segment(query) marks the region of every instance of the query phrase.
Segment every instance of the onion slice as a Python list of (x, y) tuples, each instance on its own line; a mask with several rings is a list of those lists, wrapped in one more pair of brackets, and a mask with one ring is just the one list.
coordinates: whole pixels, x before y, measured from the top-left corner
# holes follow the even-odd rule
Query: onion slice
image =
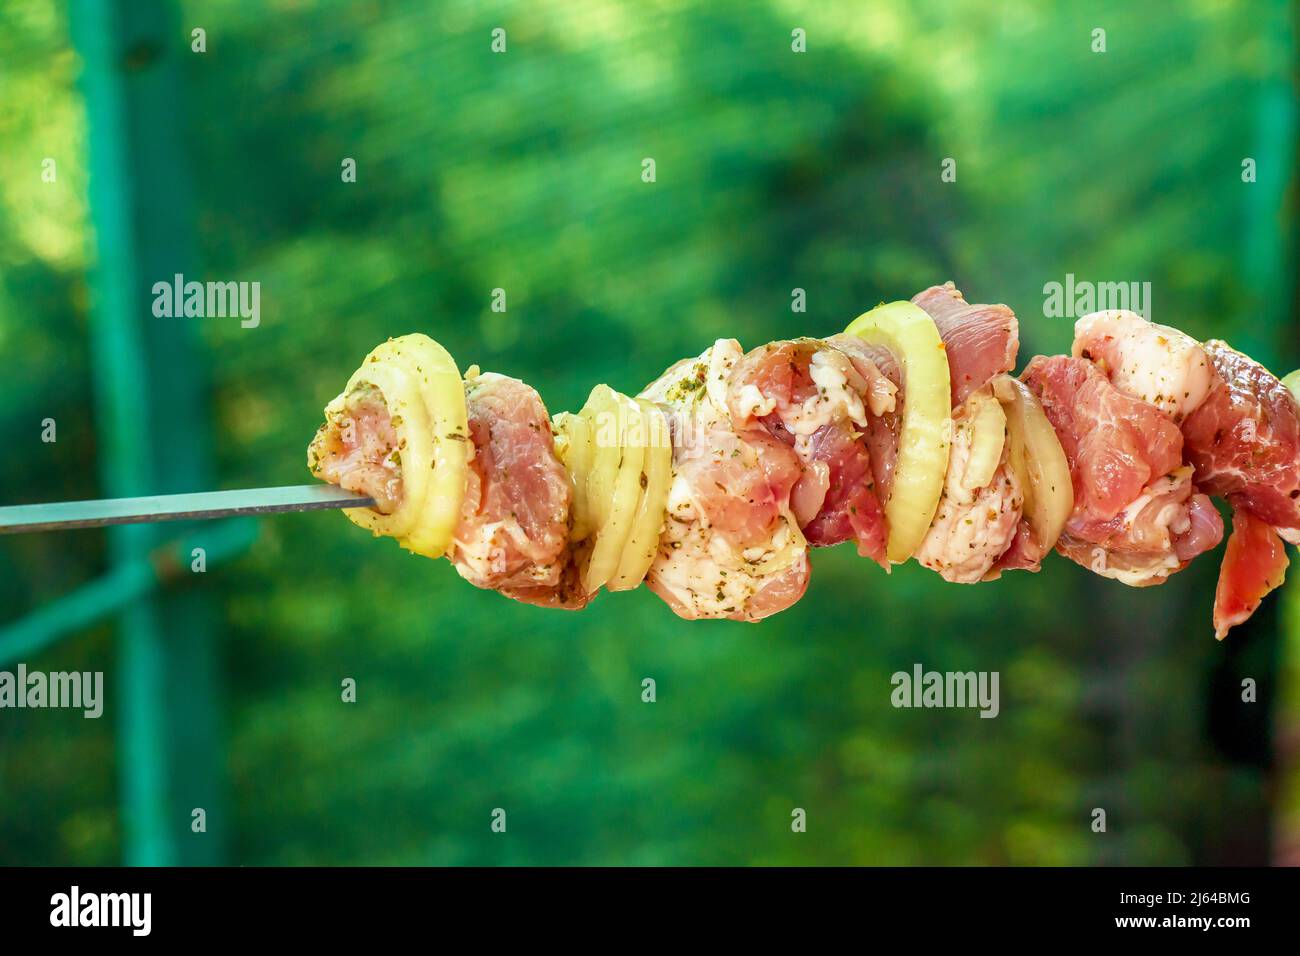
[(1061, 444), (1036, 395), (1023, 382), (1003, 373), (994, 379), (993, 389), (1006, 414), (1009, 441), (1008, 462), (1017, 476), (1025, 497), (1023, 513), (1042, 553), (1046, 554), (1055, 546), (1073, 510), (1074, 496), (1069, 463)]
[(845, 331), (892, 353), (902, 370), (902, 416), (896, 465), (889, 497), (884, 506), (888, 528), (887, 556), (892, 563), (904, 563), (917, 551), (928, 532), (944, 488), (952, 432), (950, 371), (943, 341), (931, 317), (919, 307), (905, 300), (881, 305), (853, 321)]
[(553, 420), (556, 454), (568, 473), (573, 494), (570, 517), (570, 541), (584, 541), (591, 532), (591, 519), (586, 490), (586, 476), (590, 473), (592, 458), (592, 442), (590, 425), (587, 419), (577, 414), (565, 412), (556, 415)]
[(969, 428), (971, 433), (970, 455), (961, 478), (961, 486), (970, 492), (985, 487), (991, 483), (1001, 462), (1007, 434), (1007, 417), (1000, 403), (985, 388), (971, 394), (959, 418), (965, 418), (965, 423), (955, 424), (956, 428)]
[(650, 403), (618, 393), (606, 385), (596, 385), (581, 411), (575, 414), (562, 413), (554, 417), (558, 455), (568, 471), (574, 490), (570, 540), (573, 544), (582, 587), (588, 595), (604, 587), (610, 591), (633, 589), (642, 583), (657, 552), (672, 475), (672, 445), (668, 423), (662, 411)]
[(442, 346), (427, 336), (417, 333), (390, 339), (370, 352), (342, 391), (326, 408), (327, 419), (344, 409), (352, 391), (369, 386), (379, 389), (388, 408), (400, 450), (403, 487), (402, 501), (394, 512), (386, 515), (369, 508), (344, 509), (346, 517), (378, 536), (393, 536), (404, 549), (433, 558), (441, 557), (452, 539), (465, 492), (466, 466), (471, 448), (463, 381), (455, 362)]
[(1297, 369), (1286, 376), (1280, 381), (1288, 388), (1298, 401), (1300, 401), (1300, 369)]
[(629, 439), (644, 444), (644, 463), (640, 480), (641, 492), (634, 519), (616, 571), (605, 586), (611, 591), (635, 589), (641, 584), (654, 561), (664, 523), (669, 490), (672, 480), (672, 445), (668, 423), (662, 411), (647, 401), (636, 399), (640, 414), (639, 427), (634, 430)]

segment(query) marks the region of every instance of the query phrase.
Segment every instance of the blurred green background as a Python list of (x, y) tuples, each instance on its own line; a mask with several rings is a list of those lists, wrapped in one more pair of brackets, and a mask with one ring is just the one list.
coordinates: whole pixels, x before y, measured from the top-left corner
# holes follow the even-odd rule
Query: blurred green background
[[(1072, 320), (1044, 318), (1043, 284), (1066, 279), (1152, 282), (1154, 319), (1234, 342), (1281, 373), (1300, 363), (1294, 271), (1296, 5), (1280, 0), (1077, 4), (1067, 0), (675, 3), (632, 0), (107, 3), (10, 0), (0, 7), (0, 448), (0, 503), (300, 483), (320, 411), (371, 347), (389, 335), (426, 331), (459, 359), (528, 380), (555, 411), (577, 408), (597, 381), (632, 393), (672, 362), (728, 335), (751, 347), (773, 338), (834, 333), (866, 308), (952, 277), (973, 301), (1006, 301), (1021, 317), (1022, 357), (1069, 350)], [(77, 711), (0, 711), (0, 863), (467, 864), (1232, 864), (1300, 861), (1300, 601), (1275, 599), (1222, 645), (1209, 627), (1217, 558), (1206, 558), (1158, 590), (1132, 591), (1061, 560), (975, 589), (950, 585), (912, 564), (887, 576), (845, 547), (817, 553), (808, 597), (762, 625), (680, 622), (648, 590), (602, 597), (584, 614), (540, 611), (467, 586), (447, 563), (415, 558), (326, 512), (267, 519), (249, 548), (228, 525), (0, 538), (0, 668), (106, 671), (105, 718), (85, 721)], [(913, 667), (1001, 672), (1001, 714), (891, 708), (890, 674)], [(178, 270), (189, 278), (261, 282), (261, 321), (153, 318), (148, 288)], [(117, 568), (109, 598), (160, 565), (148, 556), (180, 536), (218, 552), (222, 533), (232, 553), (200, 575), (181, 570), (117, 617), (99, 594), (79, 623), (59, 600)], [(1245, 677), (1258, 681), (1259, 702), (1241, 703)], [(806, 289), (807, 313), (791, 312), (791, 289)], [(807, 810), (807, 833), (790, 832), (794, 807)], [(207, 833), (192, 832), (191, 808), (207, 810)], [(489, 830), (496, 807), (508, 811), (507, 834)], [(344, 678), (357, 680), (357, 703), (339, 700)], [(57, 420), (57, 443), (41, 442), (43, 419)], [(1091, 832), (1095, 807), (1107, 809), (1107, 833)], [(644, 677), (657, 681), (657, 703), (641, 702)], [(495, 288), (507, 290), (508, 312), (490, 311)], [(342, 159), (356, 159), (357, 182), (342, 181)], [(943, 159), (956, 159), (956, 182), (941, 181)]]

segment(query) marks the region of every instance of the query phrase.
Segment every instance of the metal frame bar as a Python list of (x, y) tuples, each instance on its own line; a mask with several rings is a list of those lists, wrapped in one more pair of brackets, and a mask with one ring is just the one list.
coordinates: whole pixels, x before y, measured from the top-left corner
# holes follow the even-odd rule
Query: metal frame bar
[[(192, 230), (182, 139), (183, 105), (178, 58), (188, 52), (173, 3), (121, 0), (74, 0), (71, 6), (72, 38), (84, 62), (83, 84), (89, 129), (89, 199), (95, 237), (91, 331), (103, 486), (114, 498), (211, 486), (206, 396), (193, 322), (154, 319), (148, 303), (153, 280), (187, 271)], [(219, 863), (223, 838), (213, 624), (207, 596), (199, 589), (153, 595), (137, 583), (138, 597), (120, 608), (117, 689), (108, 699), (118, 707), (124, 862), (130, 865)], [(139, 582), (140, 567), (163, 542), (155, 525), (129, 525), (110, 531), (111, 573)], [(196, 806), (207, 810), (208, 832), (190, 833), (190, 810)]]

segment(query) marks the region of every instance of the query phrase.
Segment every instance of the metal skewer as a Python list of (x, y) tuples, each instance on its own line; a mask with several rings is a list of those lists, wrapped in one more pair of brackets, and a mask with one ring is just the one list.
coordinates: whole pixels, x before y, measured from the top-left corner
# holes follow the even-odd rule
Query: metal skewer
[(0, 507), (0, 535), (97, 527), (148, 522), (213, 519), (244, 515), (257, 515), (338, 508), (373, 507), (374, 499), (327, 484), (310, 485), (181, 494)]

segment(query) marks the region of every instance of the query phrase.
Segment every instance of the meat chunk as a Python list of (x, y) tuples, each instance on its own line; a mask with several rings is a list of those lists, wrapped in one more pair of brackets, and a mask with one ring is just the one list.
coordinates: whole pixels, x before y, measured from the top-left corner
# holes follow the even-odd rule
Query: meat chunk
[(803, 471), (793, 448), (758, 428), (736, 430), (727, 410), (728, 380), (744, 354), (736, 340), (720, 340), (698, 357), (677, 363), (644, 390), (640, 396), (661, 406), (668, 421), (673, 439), (673, 480), (669, 493), (667, 522), (646, 582), (680, 616), (689, 619), (710, 618), (755, 621), (789, 607), (804, 594), (810, 572), (806, 543), (792, 511), (791, 494)]
[(1069, 460), (1076, 505), (1056, 549), (1064, 555), (1094, 571), (1135, 586), (1161, 583), (1197, 555), (1216, 546), (1222, 538), (1222, 523), (1210, 500), (1193, 485), (1191, 468), (1182, 463), (1182, 436), (1177, 426), (1153, 405), (1121, 393), (1094, 364), (1077, 357), (1038, 357), (1031, 361), (1022, 378), (1039, 398)]
[(1289, 563), (1284, 544), (1272, 527), (1245, 508), (1234, 511), (1233, 529), (1228, 541), (1216, 591), (1214, 610), (1214, 623), (1217, 638), (1222, 640), (1231, 628), (1247, 620), (1259, 606), (1265, 596), (1283, 583)]
[(917, 562), (937, 572), (949, 582), (973, 584), (983, 580), (1010, 547), (1017, 534), (1024, 506), (1024, 496), (1017, 477), (1007, 463), (1005, 447), (992, 479), (982, 484), (969, 480), (974, 440), (973, 420), (980, 400), (994, 401), (985, 388), (973, 394), (954, 412), (952, 441), (943, 495), (929, 531), (916, 555)]
[(1090, 362), (1064, 356), (1038, 357), (1032, 360), (1021, 377), (1040, 400), (1070, 462), (1075, 482), (1076, 512), (1105, 519), (1113, 517), (1135, 500), (1149, 482), (1182, 466), (1182, 437), (1178, 427), (1151, 405), (1123, 394)]
[(944, 343), (949, 365), (952, 391), (952, 404), (955, 409), (964, 403), (971, 393), (985, 386), (997, 375), (1014, 369), (1019, 345), (1017, 320), (1012, 310), (1004, 305), (968, 304), (959, 290), (950, 281), (942, 285), (930, 287), (914, 296), (911, 301), (925, 311), (934, 321)]
[[(1015, 542), (1024, 498), (1004, 461), (984, 487), (972, 488), (961, 478), (971, 449), (968, 435), (953, 442), (946, 491), (928, 535), (916, 558), (952, 581), (979, 580)], [(940, 334), (948, 360), (953, 408), (959, 409), (996, 376), (1014, 368), (1019, 344), (1017, 318), (1006, 305), (970, 305), (951, 281), (919, 292), (911, 301), (930, 316)], [(858, 371), (878, 373), (898, 388), (894, 405), (868, 418), (863, 436), (875, 479), (877, 498), (886, 502), (892, 490), (906, 396), (904, 373), (895, 356), (852, 335), (835, 335), (826, 342), (848, 355)]]
[(1152, 404), (1182, 428), (1187, 459), (1195, 466), (1195, 482), (1208, 493), (1234, 498), (1234, 503), (1251, 509), (1270, 524), (1300, 533), (1300, 407), (1289, 389), (1260, 364), (1216, 339), (1202, 345), (1178, 330), (1148, 322), (1133, 312), (1115, 311), (1087, 315), (1077, 322), (1073, 354), (1093, 362), (1122, 393)]
[(1094, 362), (1120, 392), (1153, 405), (1177, 424), (1204, 402), (1214, 378), (1206, 352), (1198, 342), (1177, 329), (1152, 323), (1132, 311), (1114, 310), (1088, 314), (1076, 322), (1072, 355)]
[(1234, 508), (1247, 508), (1292, 543), (1300, 543), (1300, 408), (1290, 390), (1263, 366), (1219, 341), (1211, 340), (1204, 345), (1213, 367), (1214, 379), (1205, 401), (1182, 423), (1188, 459), (1196, 468), (1196, 482), (1211, 494), (1230, 497)]
[(502, 587), (501, 593), (519, 602), (546, 608), (565, 610), (580, 610), (588, 606), (596, 595), (588, 593), (582, 583), (579, 569), (570, 554), (562, 558), (562, 569), (557, 583), (550, 585), (546, 584)]
[[(1083, 317), (1077, 324), (1074, 354), (1095, 362), (1124, 393), (1150, 402), (1181, 427), (1185, 454), (1200, 490), (1228, 498), (1234, 510), (1234, 527), (1221, 569), (1214, 614), (1216, 634), (1221, 640), (1230, 628), (1248, 619), (1265, 595), (1282, 582), (1288, 562), (1279, 534), (1300, 541), (1300, 410), (1292, 393), (1262, 366), (1217, 340), (1202, 345), (1176, 329), (1155, 325), (1130, 312), (1105, 312)], [(1203, 550), (1192, 540), (1218, 543), (1222, 536), (1221, 521), (1204, 506), (1192, 510), (1194, 533), (1181, 537), (1179, 551), (1184, 559)]]
[(327, 420), (320, 427), (309, 448), (309, 467), (316, 477), (345, 489), (369, 496), (375, 500), (375, 510), (386, 515), (394, 513), (401, 504), (403, 493), (401, 450), (398, 437), (382, 392), (371, 384), (354, 389), (346, 395), (340, 409), (332, 405), (327, 411)]
[(868, 448), (862, 433), (870, 416), (894, 409), (896, 387), (868, 361), (855, 365), (843, 351), (818, 340), (802, 339), (768, 344), (745, 355), (733, 369), (728, 384), (727, 401), (732, 425), (741, 431), (757, 427), (794, 449), (804, 469), (792, 492), (792, 508), (809, 544), (823, 547), (854, 539), (861, 554), (885, 565), (886, 530), (883, 509), (876, 495)]
[[(920, 292), (911, 300), (932, 318), (942, 339), (949, 364), (953, 408), (959, 407), (976, 391), (986, 386), (996, 375), (1014, 368), (1019, 344), (1017, 319), (1011, 309), (1003, 305), (970, 305), (951, 281)], [(876, 483), (876, 496), (883, 502), (888, 500), (892, 488), (906, 395), (903, 372), (896, 358), (884, 349), (869, 345), (855, 336), (842, 334), (828, 338), (826, 342), (847, 354), (860, 372), (877, 371), (898, 389), (894, 406), (870, 417), (865, 430), (865, 438)]]
[(560, 587), (568, 559), (568, 518), (572, 492), (566, 472), (555, 455), (549, 419), (539, 396), (531, 387), (516, 379), (490, 373), (467, 378), (465, 389), (468, 420), (474, 452), (469, 464), (461, 514), (448, 555), (461, 576), (478, 587), (504, 590)]
[(1004, 552), (999, 557), (983, 580), (997, 580), (1003, 571), (1024, 570), (1034, 572), (1040, 571), (1042, 561), (1052, 549), (1043, 545), (1035, 534), (1027, 518), (1022, 515), (1016, 527), (1014, 536)]
[(878, 401), (867, 417), (863, 437), (875, 485), (873, 492), (882, 504), (887, 501), (893, 485), (904, 406), (906, 399), (902, 370), (895, 357), (886, 350), (869, 345), (856, 335), (838, 334), (825, 339), (826, 344), (845, 354), (859, 374), (869, 381), (873, 375), (878, 375), (892, 387), (893, 405)]
[(1185, 466), (1175, 472), (1157, 479), (1143, 489), (1136, 499), (1118, 514), (1106, 520), (1073, 516), (1057, 544), (1058, 552), (1097, 573), (1136, 587), (1161, 584), (1172, 574), (1182, 569), (1196, 556), (1217, 546), (1224, 536), (1222, 520), (1209, 497), (1194, 491), (1191, 467)]

